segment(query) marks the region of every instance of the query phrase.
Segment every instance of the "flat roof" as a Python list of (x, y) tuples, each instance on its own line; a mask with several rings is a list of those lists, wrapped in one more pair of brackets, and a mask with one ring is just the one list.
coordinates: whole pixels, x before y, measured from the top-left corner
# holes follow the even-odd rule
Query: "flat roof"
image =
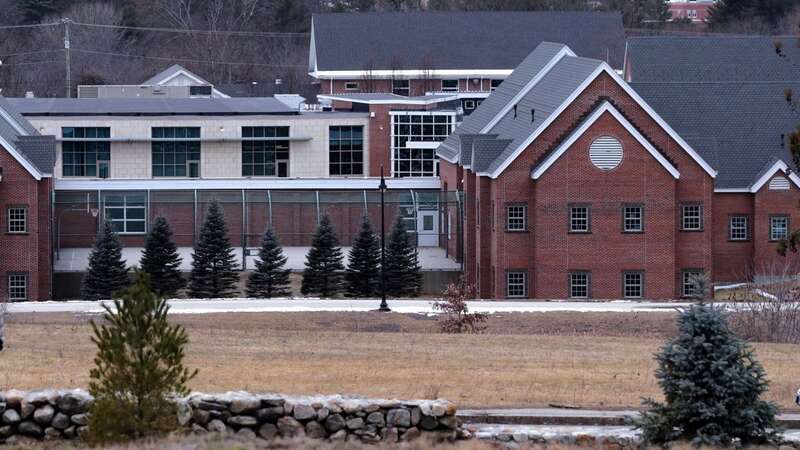
[(391, 93), (352, 93), (350, 94), (320, 94), (316, 97), (322, 99), (355, 103), (370, 104), (392, 104), (415, 105), (426, 105), (458, 100), (459, 98), (458, 93), (448, 94), (435, 94), (420, 96), (403, 96)]
[(153, 116), (176, 115), (296, 115), (300, 113), (281, 102), (271, 97), (252, 97), (248, 98), (98, 98), (7, 98), (8, 102), (18, 111), (25, 116), (90, 116), (113, 115), (148, 115)]

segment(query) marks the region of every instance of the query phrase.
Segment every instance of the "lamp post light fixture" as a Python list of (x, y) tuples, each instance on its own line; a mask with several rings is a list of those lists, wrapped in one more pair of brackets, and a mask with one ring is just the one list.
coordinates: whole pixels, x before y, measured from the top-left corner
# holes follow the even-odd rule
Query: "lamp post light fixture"
[(385, 202), (384, 195), (387, 188), (384, 176), (383, 165), (381, 165), (380, 173), (381, 173), (379, 188), (380, 192), (381, 206), (381, 274), (380, 272), (381, 280), (381, 302), (378, 311), (383, 312), (390, 312), (391, 310), (388, 305), (386, 298), (385, 271)]

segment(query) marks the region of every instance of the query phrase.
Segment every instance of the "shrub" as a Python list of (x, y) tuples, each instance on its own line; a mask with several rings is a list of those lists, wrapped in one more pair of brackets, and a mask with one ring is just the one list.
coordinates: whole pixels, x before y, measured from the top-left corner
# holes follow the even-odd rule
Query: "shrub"
[(775, 442), (776, 406), (759, 398), (768, 388), (764, 370), (756, 360), (751, 347), (734, 334), (729, 328), (721, 312), (712, 306), (696, 305), (682, 312), (679, 318), (679, 335), (664, 346), (656, 356), (659, 367), (655, 373), (666, 399), (663, 404), (647, 398), (644, 403), (648, 408), (636, 422), (636, 426), (642, 430), (642, 439), (649, 444), (665, 444), (685, 439), (695, 445), (729, 446), (735, 443), (744, 445), (765, 444)]
[(761, 342), (794, 343), (800, 343), (800, 286), (795, 278), (788, 272), (771, 276), (760, 275), (754, 278), (764, 281), (747, 285), (740, 299), (732, 303), (732, 308), (735, 312), (730, 317), (731, 327), (739, 334), (746, 339)]
[(442, 313), (438, 318), (438, 322), (442, 331), (446, 333), (482, 333), (485, 329), (485, 323), (488, 318), (486, 314), (480, 313), (469, 313), (467, 304), (467, 300), (473, 297), (475, 290), (473, 286), (467, 285), (463, 278), (457, 283), (448, 285), (443, 294), (443, 300), (433, 304), (433, 309)]
[(147, 274), (137, 273), (136, 282), (122, 293), (122, 301), (115, 299), (113, 308), (105, 305), (104, 324), (99, 326), (92, 320), (93, 335), (92, 341), (97, 347), (95, 366), (90, 372), (89, 390), (95, 399), (90, 408), (88, 441), (93, 444), (106, 444), (164, 435), (178, 428), (177, 413), (178, 407), (172, 398), (189, 394), (186, 383), (196, 375), (196, 371), (190, 372), (183, 364), (184, 350), (189, 338), (180, 325), (170, 325), (167, 320), (168, 306), (166, 300), (157, 296), (151, 291)]

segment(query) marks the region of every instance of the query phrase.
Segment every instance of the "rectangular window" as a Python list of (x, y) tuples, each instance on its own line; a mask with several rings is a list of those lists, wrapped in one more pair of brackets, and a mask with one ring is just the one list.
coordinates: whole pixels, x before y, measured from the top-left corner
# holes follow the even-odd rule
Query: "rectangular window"
[(571, 272), (569, 275), (569, 294), (570, 298), (589, 298), (590, 280), (590, 272)]
[(331, 126), (329, 130), (329, 172), (331, 176), (363, 175), (364, 171), (364, 155), (363, 126)]
[(242, 127), (242, 176), (249, 177), (256, 176), (289, 177), (289, 127)]
[(208, 85), (202, 85), (198, 86), (190, 86), (189, 91), (190, 89), (190, 96), (194, 96), (209, 97), (212, 95), (212, 86)]
[(469, 100), (469, 99), (463, 101), (463, 109), (468, 110), (474, 110), (476, 106), (475, 101), (473, 100)]
[(587, 205), (573, 205), (569, 207), (569, 232), (574, 233), (586, 233), (590, 232), (590, 207)]
[(442, 80), (442, 91), (445, 92), (458, 92), (459, 88), (459, 80), (455, 79), (451, 79), (447, 80)]
[(642, 298), (644, 289), (644, 276), (643, 272), (637, 271), (623, 272), (623, 294), (625, 298)]
[(503, 80), (497, 79), (492, 79), (491, 82), (491, 91), (494, 91), (499, 87)]
[(640, 233), (644, 231), (644, 208), (640, 205), (624, 205), (622, 210), (623, 222), (623, 232), (630, 233)]
[(432, 114), (428, 112), (418, 112), (420, 113), (392, 114), (392, 143), (393, 177), (413, 177), (438, 176), (438, 159), (432, 146), (426, 145), (416, 147), (408, 143), (413, 142), (440, 142), (446, 139), (454, 127), (454, 114)]
[(8, 207), (7, 212), (8, 222), (7, 226), (8, 233), (27, 233), (27, 207)]
[(508, 205), (506, 208), (506, 231), (527, 231), (527, 205)]
[(27, 290), (28, 284), (27, 274), (8, 274), (8, 292), (10, 301), (21, 301), (28, 300)]
[(141, 193), (128, 193), (124, 194), (109, 194), (104, 197), (104, 214), (105, 220), (111, 223), (117, 233), (128, 234), (145, 233), (146, 229), (146, 205), (145, 194)]
[(683, 204), (681, 207), (681, 229), (687, 231), (699, 231), (703, 229), (703, 204)]
[(702, 276), (703, 272), (702, 270), (692, 269), (682, 270), (681, 281), (681, 295), (684, 297), (689, 297), (698, 294), (697, 284), (696, 279)]
[(359, 89), (359, 83), (357, 82), (345, 82), (345, 86), (344, 84), (345, 90), (347, 90), (354, 91)]
[(770, 240), (774, 241), (784, 239), (788, 236), (789, 219), (788, 216), (782, 215), (775, 215), (770, 217)]
[(108, 178), (110, 162), (110, 127), (62, 127), (62, 177), (91, 177)]
[(396, 95), (406, 96), (410, 96), (410, 80), (392, 80), (392, 93)]
[(748, 216), (731, 216), (729, 222), (729, 239), (732, 241), (746, 241), (749, 239), (748, 234), (749, 227), (748, 226)]
[(507, 274), (507, 279), (506, 281), (507, 285), (506, 289), (508, 297), (515, 298), (523, 298), (527, 296), (527, 273), (523, 271), (509, 271)]
[(152, 177), (199, 177), (200, 156), (201, 152), (200, 127), (152, 127)]

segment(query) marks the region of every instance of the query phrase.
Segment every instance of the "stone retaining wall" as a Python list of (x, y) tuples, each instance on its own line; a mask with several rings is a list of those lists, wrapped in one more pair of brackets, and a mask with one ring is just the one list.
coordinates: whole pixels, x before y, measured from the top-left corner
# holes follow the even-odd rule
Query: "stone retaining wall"
[[(471, 438), (471, 433), (459, 426), (455, 405), (443, 400), (398, 401), (394, 400), (353, 398), (340, 396), (293, 397), (270, 394), (255, 395), (244, 392), (232, 392), (219, 395), (195, 393), (179, 400), (179, 423), (197, 433), (219, 432), (264, 439), (304, 436), (335, 441), (359, 441), (367, 443), (409, 441), (424, 434), (441, 441)], [(93, 399), (87, 392), (79, 390), (52, 390), (27, 392), (12, 390), (0, 394), (0, 443), (12, 443), (21, 439), (51, 440), (80, 438), (87, 429), (87, 410)]]

